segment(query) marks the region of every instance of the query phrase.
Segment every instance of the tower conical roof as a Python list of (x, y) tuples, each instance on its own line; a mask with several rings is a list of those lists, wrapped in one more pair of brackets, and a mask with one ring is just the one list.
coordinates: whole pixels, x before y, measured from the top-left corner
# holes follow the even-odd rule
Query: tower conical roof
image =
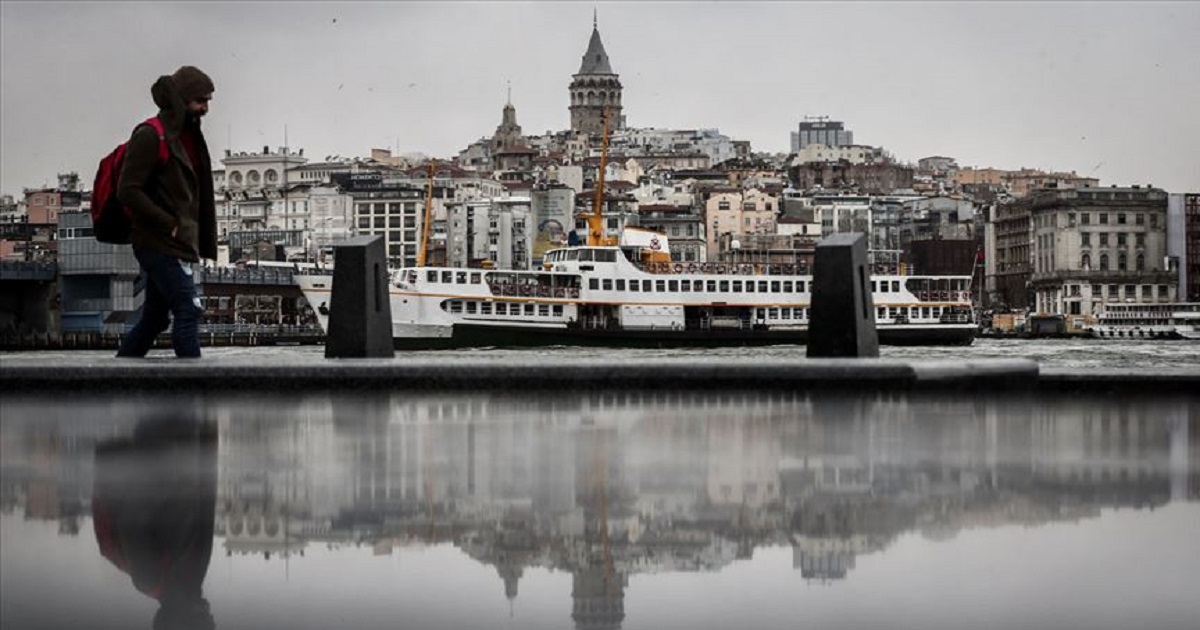
[(614, 74), (611, 68), (608, 57), (600, 38), (598, 27), (594, 26), (587, 50), (583, 56), (581, 66), (578, 74)]

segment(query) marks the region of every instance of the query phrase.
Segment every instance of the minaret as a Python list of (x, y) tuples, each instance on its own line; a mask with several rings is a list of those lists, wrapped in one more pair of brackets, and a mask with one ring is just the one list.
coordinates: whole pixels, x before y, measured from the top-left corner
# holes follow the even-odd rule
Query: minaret
[(598, 135), (603, 132), (604, 112), (607, 107), (610, 113), (610, 129), (624, 129), (624, 117), (622, 113), (622, 87), (617, 74), (613, 72), (599, 33), (597, 18), (594, 12), (593, 31), (579, 70), (573, 77), (569, 87), (571, 131)]

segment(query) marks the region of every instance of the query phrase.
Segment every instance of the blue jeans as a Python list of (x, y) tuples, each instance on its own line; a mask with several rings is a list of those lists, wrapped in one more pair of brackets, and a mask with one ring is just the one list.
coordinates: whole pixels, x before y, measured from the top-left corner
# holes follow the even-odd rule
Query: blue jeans
[(172, 345), (176, 356), (183, 358), (197, 358), (201, 355), (198, 330), (199, 318), (203, 310), (196, 290), (191, 263), (153, 250), (134, 248), (134, 252), (146, 281), (144, 301), (139, 320), (123, 340), (117, 353), (118, 357), (144, 357), (152, 346), (158, 334), (166, 330), (173, 316)]

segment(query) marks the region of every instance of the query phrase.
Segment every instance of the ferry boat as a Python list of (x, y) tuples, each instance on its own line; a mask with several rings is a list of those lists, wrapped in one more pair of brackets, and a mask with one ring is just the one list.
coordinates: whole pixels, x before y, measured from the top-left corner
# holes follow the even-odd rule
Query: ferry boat
[(1174, 303), (1106, 303), (1092, 332), (1096, 337), (1111, 339), (1184, 339), (1195, 340), (1200, 339), (1200, 302), (1176, 302)]
[[(813, 279), (794, 265), (762, 264), (688, 263), (647, 260), (638, 247), (580, 246), (547, 251), (542, 270), (527, 271), (440, 267), (401, 268), (391, 273), (389, 290), (395, 348), (402, 349), (569, 345), (654, 347), (801, 344), (807, 343)], [(871, 284), (879, 342), (888, 345), (970, 345), (978, 332), (970, 292), (971, 276), (872, 275)], [(333, 280), (331, 275), (296, 275), (296, 282), (317, 312), (320, 324), (326, 331)]]

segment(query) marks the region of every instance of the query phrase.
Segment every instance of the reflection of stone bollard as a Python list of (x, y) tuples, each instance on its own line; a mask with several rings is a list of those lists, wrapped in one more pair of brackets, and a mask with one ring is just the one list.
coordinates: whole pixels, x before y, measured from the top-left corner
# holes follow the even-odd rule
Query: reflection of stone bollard
[(861, 233), (838, 233), (825, 238), (817, 245), (812, 280), (810, 315), (807, 348), (807, 357), (879, 357), (879, 347), (871, 288), (871, 276), (867, 261), (866, 236)]
[(390, 358), (394, 356), (389, 295), (389, 278), (382, 236), (363, 236), (351, 239), (336, 247), (336, 255), (325, 354), (325, 358)]

